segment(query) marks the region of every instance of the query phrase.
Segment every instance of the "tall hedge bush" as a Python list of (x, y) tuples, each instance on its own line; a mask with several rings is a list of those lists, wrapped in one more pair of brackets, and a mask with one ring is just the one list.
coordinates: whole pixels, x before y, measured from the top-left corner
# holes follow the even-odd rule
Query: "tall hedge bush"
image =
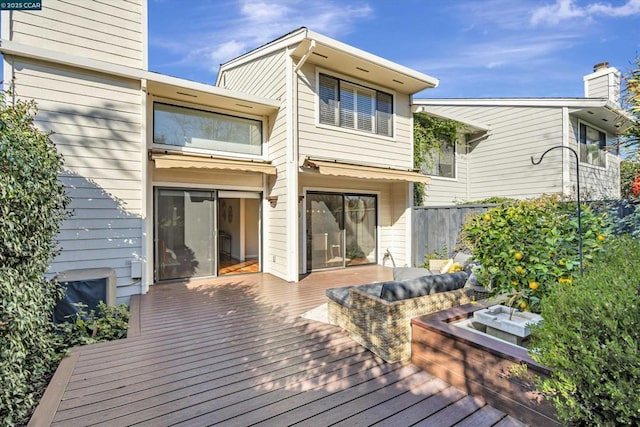
[(558, 416), (565, 425), (604, 426), (640, 425), (640, 240), (625, 236), (612, 243), (605, 254), (580, 278), (564, 286), (552, 288), (546, 297), (542, 308), (543, 326), (533, 329), (532, 357), (552, 369), (552, 377), (544, 382), (541, 390), (549, 395), (555, 404)]
[(66, 215), (67, 198), (58, 177), (64, 162), (49, 137), (34, 126), (35, 104), (19, 101), (11, 106), (0, 93), (0, 382), (0, 425), (11, 425), (24, 422), (35, 405), (59, 358), (56, 352), (56, 340), (51, 317), (58, 294), (55, 283), (44, 278), (47, 268), (56, 251), (55, 237), (59, 230), (60, 222)]

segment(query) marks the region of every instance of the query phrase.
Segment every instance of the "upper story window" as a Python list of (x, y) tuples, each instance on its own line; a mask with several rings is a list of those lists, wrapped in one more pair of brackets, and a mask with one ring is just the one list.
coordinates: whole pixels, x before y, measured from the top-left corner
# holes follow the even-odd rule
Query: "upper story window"
[(319, 123), (368, 132), (389, 137), (393, 136), (393, 95), (326, 75), (320, 73), (319, 84)]
[(451, 141), (449, 137), (442, 137), (441, 139), (440, 148), (433, 151), (431, 156), (432, 160), (432, 164), (430, 168), (426, 167), (421, 171), (427, 175), (449, 178), (455, 178), (456, 174), (455, 167), (455, 143)]
[(606, 134), (603, 132), (584, 123), (579, 123), (579, 156), (581, 162), (596, 166), (602, 167), (606, 167)]
[(153, 140), (154, 144), (170, 145), (179, 147), (203, 149), (240, 154), (262, 155), (262, 125), (261, 121), (195, 109), (160, 103), (154, 103)]

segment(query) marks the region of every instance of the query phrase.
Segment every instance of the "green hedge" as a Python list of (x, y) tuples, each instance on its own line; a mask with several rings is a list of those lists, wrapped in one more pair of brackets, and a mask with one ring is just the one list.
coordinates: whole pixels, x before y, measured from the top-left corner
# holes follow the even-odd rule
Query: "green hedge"
[(611, 244), (608, 252), (587, 271), (584, 277), (578, 278), (570, 285), (554, 287), (545, 298), (542, 310), (544, 321), (542, 326), (533, 330), (532, 357), (552, 369), (554, 374), (542, 385), (542, 391), (548, 394), (554, 401), (559, 418), (568, 425), (615, 426), (640, 424), (640, 240), (625, 236)]
[(8, 106), (4, 95), (0, 94), (0, 382), (0, 425), (11, 425), (23, 422), (30, 414), (59, 359), (56, 349), (56, 338), (51, 317), (58, 294), (54, 283), (44, 278), (49, 263), (55, 254), (55, 240), (61, 220), (65, 217), (68, 200), (58, 179), (63, 163), (48, 135), (36, 129), (34, 125), (35, 107), (33, 103), (20, 102)]

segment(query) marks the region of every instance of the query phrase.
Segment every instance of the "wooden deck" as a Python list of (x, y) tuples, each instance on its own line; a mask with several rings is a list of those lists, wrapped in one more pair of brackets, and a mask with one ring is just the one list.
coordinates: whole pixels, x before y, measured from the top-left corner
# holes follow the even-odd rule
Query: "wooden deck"
[(324, 303), (326, 288), (389, 279), (391, 270), (377, 265), (310, 274), (299, 283), (288, 283), (267, 274), (248, 275), (188, 283), (154, 285), (148, 294), (132, 300), (132, 325), (128, 339), (80, 348), (65, 358), (29, 425), (81, 426), (90, 425), (202, 426), (219, 424), (237, 426), (261, 425), (272, 426), (294, 425), (319, 426), (338, 425), (423, 426), (520, 426), (525, 425), (410, 364), (388, 364), (354, 342), (337, 327), (298, 317), (303, 313)]

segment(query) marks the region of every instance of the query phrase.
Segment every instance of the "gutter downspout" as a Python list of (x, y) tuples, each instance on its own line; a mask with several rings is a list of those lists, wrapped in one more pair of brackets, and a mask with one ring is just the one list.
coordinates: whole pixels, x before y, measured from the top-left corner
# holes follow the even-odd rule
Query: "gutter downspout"
[(291, 55), (291, 51), (287, 51), (287, 81), (289, 86), (287, 92), (287, 139), (286, 188), (287, 206), (286, 210), (287, 224), (287, 270), (286, 274), (288, 282), (299, 282), (299, 224), (298, 217), (299, 213), (298, 192), (298, 184), (299, 180), (298, 175), (298, 128), (297, 123), (298, 117), (297, 108), (298, 104), (297, 99), (297, 76)]

